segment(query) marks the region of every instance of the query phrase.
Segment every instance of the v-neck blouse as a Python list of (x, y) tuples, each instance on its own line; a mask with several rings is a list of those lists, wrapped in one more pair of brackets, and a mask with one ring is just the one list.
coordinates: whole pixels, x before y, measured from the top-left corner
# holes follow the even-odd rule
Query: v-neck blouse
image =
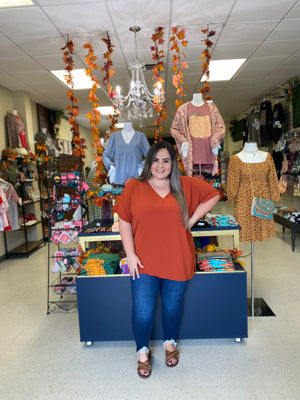
[(111, 166), (115, 166), (115, 179), (113, 183), (123, 185), (128, 178), (136, 178), (140, 175), (138, 169), (143, 167), (142, 160), (146, 155), (150, 147), (148, 140), (143, 132), (136, 131), (130, 141), (127, 144), (124, 139), (121, 131), (112, 132), (105, 150), (103, 154), (103, 162), (107, 171), (109, 171)]
[[(192, 278), (195, 271), (196, 260), (195, 259), (195, 245), (190, 231), (185, 229), (182, 220), (180, 209), (176, 200), (170, 192), (165, 197), (161, 197), (152, 187), (147, 181), (143, 182), (136, 180), (132, 180), (126, 186), (115, 209), (120, 218), (125, 221), (132, 224), (135, 247), (135, 251), (144, 267), (139, 272), (162, 278), (180, 281), (184, 281)], [(198, 205), (207, 201), (219, 194), (212, 186), (207, 183), (191, 177), (181, 177), (181, 182), (187, 202), (190, 217), (193, 214)]]

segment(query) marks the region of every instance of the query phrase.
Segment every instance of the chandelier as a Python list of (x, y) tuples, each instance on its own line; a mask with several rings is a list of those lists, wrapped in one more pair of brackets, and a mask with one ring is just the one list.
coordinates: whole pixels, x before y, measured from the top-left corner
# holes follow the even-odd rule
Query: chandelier
[(129, 119), (138, 119), (142, 126), (142, 118), (153, 117), (153, 108), (163, 103), (164, 101), (164, 91), (159, 81), (154, 91), (154, 95), (150, 92), (146, 84), (144, 76), (144, 72), (146, 69), (144, 63), (139, 60), (137, 56), (137, 43), (136, 34), (142, 29), (138, 26), (133, 26), (128, 29), (134, 33), (135, 37), (135, 60), (129, 64), (129, 69), (131, 73), (131, 82), (129, 91), (126, 96), (122, 96), (120, 86), (117, 86), (112, 99), (113, 104), (117, 107), (120, 112), (127, 110)]

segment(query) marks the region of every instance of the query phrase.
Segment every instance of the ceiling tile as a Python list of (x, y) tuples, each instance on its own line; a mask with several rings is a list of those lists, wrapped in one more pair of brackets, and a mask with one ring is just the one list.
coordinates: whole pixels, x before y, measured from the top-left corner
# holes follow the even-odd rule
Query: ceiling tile
[(238, 73), (235, 78), (235, 81), (248, 80), (254, 81), (258, 79), (262, 79), (266, 77), (268, 75), (268, 71), (264, 70), (266, 69), (263, 69), (259, 70), (243, 70)]
[(122, 0), (118, 0), (114, 1), (109, 1), (107, 4), (115, 26), (120, 30), (125, 30), (134, 25), (140, 26), (144, 30), (149, 30), (154, 29), (159, 26), (166, 27), (167, 24), (168, 26), (170, 2), (169, 0), (156, 0), (146, 1), (126, 0), (126, 3)]
[(15, 45), (12, 41), (7, 38), (3, 37), (4, 38), (0, 38), (0, 44), (1, 54), (1, 58), (8, 58), (12, 60), (15, 59), (22, 57), (24, 54), (24, 52)]
[(299, 0), (295, 6), (294, 6), (286, 17), (287, 19), (294, 18), (300, 18), (300, 4)]
[(273, 28), (277, 25), (278, 21), (261, 21), (259, 22), (255, 21), (250, 22), (236, 23), (229, 23), (225, 26), (223, 31), (220, 36), (218, 45), (223, 44), (244, 43), (242, 42), (248, 43), (259, 42), (264, 40)]
[(55, 27), (49, 20), (41, 10), (36, 7), (28, 7), (30, 8), (12, 9), (1, 9), (0, 16), (0, 23), (1, 31), (7, 35), (15, 36), (42, 35), (49, 35), (58, 33)]
[[(57, 56), (52, 55), (46, 56), (35, 56), (34, 59), (44, 68), (49, 71), (52, 70), (61, 70), (65, 68), (65, 65), (63, 59), (62, 54), (60, 55), (55, 55)], [(74, 68), (79, 69), (85, 68), (86, 66), (78, 57), (74, 56), (73, 55), (74, 67)]]
[(282, 63), (286, 58), (286, 56), (282, 55), (284, 56), (279, 56), (259, 57), (252, 57), (247, 63), (244, 68), (244, 72), (245, 71), (257, 70), (262, 69), (266, 71), (273, 70), (278, 65)]
[(226, 19), (228, 14), (228, 10), (230, 10), (235, 0), (210, 0), (209, 4), (204, 5), (199, 1), (191, 1), (187, 3), (180, 0), (173, 0), (172, 17), (172, 26), (181, 25), (199, 25), (204, 24), (204, 25), (216, 23), (223, 23)]
[(82, 32), (98, 31), (103, 32), (112, 28), (111, 22), (104, 3), (91, 3), (88, 7), (85, 3), (51, 6), (45, 6), (44, 9), (59, 31), (65, 34), (70, 34)]
[(237, 0), (229, 19), (229, 22), (248, 21), (271, 20), (281, 20), (294, 4), (295, 0), (272, 0), (271, 5), (269, 1), (256, 0)]
[(300, 18), (296, 18), (296, 19), (285, 20), (280, 23), (276, 28), (270, 35), (268, 38), (268, 41), (285, 40), (292, 40), (296, 39), (300, 37)]
[(227, 59), (246, 58), (250, 57), (254, 52), (257, 47), (259, 46), (259, 42), (255, 43), (249, 43), (221, 44), (217, 46), (217, 47), (213, 49), (212, 54), (212, 59), (215, 60)]
[(51, 55), (55, 56), (59, 54), (63, 54), (61, 48), (65, 46), (65, 42), (64, 38), (60, 35), (49, 35), (45, 36), (18, 36), (13, 39), (16, 44), (20, 47), (28, 54), (35, 56)]
[(0, 58), (0, 67), (5, 71), (12, 73), (18, 72), (23, 71), (21, 72), (34, 71), (42, 71), (43, 69), (36, 61), (31, 58), (27, 56), (23, 56), (25, 57), (13, 59), (12, 61), (10, 58)]
[(279, 41), (265, 41), (255, 53), (255, 57), (268, 56), (273, 56), (274, 54), (283, 55), (287, 56), (292, 54), (298, 49), (300, 49), (300, 42), (299, 38), (294, 40), (284, 41), (285, 40)]

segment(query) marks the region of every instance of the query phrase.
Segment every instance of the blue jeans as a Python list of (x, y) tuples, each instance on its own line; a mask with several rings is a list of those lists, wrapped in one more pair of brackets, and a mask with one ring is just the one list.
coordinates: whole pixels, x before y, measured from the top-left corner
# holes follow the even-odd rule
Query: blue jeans
[(188, 281), (177, 281), (159, 278), (145, 274), (140, 274), (140, 279), (131, 280), (131, 287), (133, 304), (132, 315), (132, 321), (133, 333), (136, 341), (137, 351), (144, 347), (148, 347), (153, 325), (156, 301), (158, 293), (160, 290), (162, 305), (162, 322), (164, 334), (164, 340), (175, 340), (177, 336), (181, 319), (183, 298)]

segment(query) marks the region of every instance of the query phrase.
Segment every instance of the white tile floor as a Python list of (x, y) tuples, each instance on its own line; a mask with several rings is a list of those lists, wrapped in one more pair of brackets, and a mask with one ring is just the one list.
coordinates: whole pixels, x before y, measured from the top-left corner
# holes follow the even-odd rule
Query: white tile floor
[[(136, 361), (133, 342), (97, 342), (90, 348), (79, 341), (77, 309), (68, 312), (58, 311), (46, 316), (46, 281), (47, 247), (43, 247), (27, 259), (10, 259), (0, 264), (0, 400), (35, 400), (120, 399), (124, 400), (169, 398), (173, 399), (222, 400), (296, 400), (300, 399), (300, 239), (297, 235), (295, 252), (291, 251), (289, 230), (284, 234), (277, 224), (277, 238), (255, 244), (255, 296), (264, 298), (277, 317), (260, 317), (248, 318), (249, 327), (248, 331), (249, 337), (240, 344), (231, 339), (185, 340), (180, 342), (181, 357), (178, 367), (171, 369), (164, 366), (163, 353), (160, 343), (152, 343), (153, 355), (153, 374), (148, 380), (141, 380), (136, 373)], [(242, 243), (241, 247), (245, 254), (250, 250), (250, 243)], [(248, 288), (250, 291), (250, 272), (248, 278)], [(250, 257), (245, 260), (250, 266)]]

